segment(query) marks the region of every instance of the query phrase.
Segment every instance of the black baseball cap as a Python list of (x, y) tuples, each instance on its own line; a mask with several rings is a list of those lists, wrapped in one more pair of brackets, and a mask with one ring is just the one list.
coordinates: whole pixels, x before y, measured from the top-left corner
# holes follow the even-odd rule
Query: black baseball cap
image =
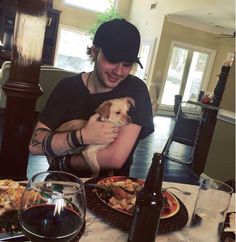
[(139, 64), (141, 68), (143, 68), (138, 56), (139, 49), (140, 45), (140, 34), (137, 28), (132, 24), (124, 19), (114, 19), (103, 23), (97, 28), (93, 42), (94, 45), (101, 48), (105, 56), (110, 62), (115, 63), (123, 61), (131, 62), (135, 62)]

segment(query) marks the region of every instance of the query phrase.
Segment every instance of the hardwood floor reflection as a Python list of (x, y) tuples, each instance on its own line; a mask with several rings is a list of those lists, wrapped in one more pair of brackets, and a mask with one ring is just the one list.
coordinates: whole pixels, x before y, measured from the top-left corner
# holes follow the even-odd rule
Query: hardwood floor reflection
[[(173, 127), (174, 119), (170, 117), (166, 116), (156, 116), (154, 119), (155, 128), (155, 132), (141, 142), (137, 148), (134, 155), (134, 161), (130, 171), (130, 175), (141, 179), (145, 179), (152, 159), (153, 153), (157, 152), (161, 153), (166, 143), (170, 133)], [(177, 182), (191, 184), (198, 184), (198, 176), (197, 176), (191, 172), (191, 165), (185, 165), (172, 161), (168, 159), (165, 159), (164, 172), (164, 181)], [(173, 142), (173, 144), (170, 149), (169, 154), (177, 158), (185, 159), (189, 156), (191, 152), (191, 148), (187, 146)]]
[[(141, 141), (135, 152), (134, 157), (134, 161), (130, 171), (130, 176), (135, 177), (142, 179), (145, 179), (152, 159), (153, 153), (157, 152), (161, 153), (165, 145), (173, 126), (174, 121), (173, 118), (165, 116), (156, 116), (154, 119), (155, 128), (155, 132), (145, 139)], [(174, 162), (170, 160), (165, 160), (164, 173), (164, 180), (167, 181), (184, 183), (191, 184), (198, 184), (198, 177), (194, 175), (191, 171), (191, 165), (184, 165)], [(48, 166), (47, 160), (42, 156), (30, 156), (28, 162), (27, 177), (30, 178), (34, 174), (38, 172), (47, 170)], [(184, 157), (189, 155), (190, 148), (180, 144), (174, 143), (170, 151), (170, 155), (172, 151), (175, 156)]]

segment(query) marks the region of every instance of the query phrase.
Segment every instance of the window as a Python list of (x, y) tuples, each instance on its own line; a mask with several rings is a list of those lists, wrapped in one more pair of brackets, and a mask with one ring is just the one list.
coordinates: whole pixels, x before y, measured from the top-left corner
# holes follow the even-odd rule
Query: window
[(93, 64), (90, 59), (86, 52), (87, 52), (87, 47), (92, 45), (92, 42), (89, 35), (85, 32), (79, 31), (75, 29), (67, 27), (61, 27), (60, 25), (59, 30), (58, 39), (56, 52), (55, 55), (55, 59), (54, 66), (72, 71), (78, 72), (85, 71), (91, 71), (93, 67)]
[(170, 51), (170, 57), (167, 64), (167, 71), (164, 77), (165, 81), (164, 87), (160, 96), (161, 106), (163, 108), (169, 108), (174, 105), (174, 95), (183, 95), (183, 101), (191, 100), (197, 100), (199, 92), (202, 90), (205, 91), (208, 82), (210, 71), (212, 67), (215, 55), (215, 51), (213, 50), (174, 41), (172, 44)]
[(103, 12), (107, 10), (109, 8), (114, 4), (116, 4), (116, 0), (64, 0), (64, 4), (67, 5), (75, 6), (76, 7), (85, 9), (97, 12)]

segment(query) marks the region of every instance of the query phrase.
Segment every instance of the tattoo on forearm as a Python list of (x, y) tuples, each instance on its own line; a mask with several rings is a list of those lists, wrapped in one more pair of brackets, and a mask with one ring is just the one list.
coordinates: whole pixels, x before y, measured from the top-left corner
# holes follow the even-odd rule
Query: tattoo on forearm
[(37, 128), (33, 133), (30, 143), (30, 145), (34, 147), (34, 146), (41, 145), (42, 143), (42, 141), (39, 141), (37, 138), (37, 137), (39, 133), (47, 131), (47, 132), (51, 130), (50, 129), (44, 128)]
[(41, 144), (43, 142), (39, 142), (37, 139), (33, 139), (33, 137), (30, 142), (30, 145), (34, 147)]

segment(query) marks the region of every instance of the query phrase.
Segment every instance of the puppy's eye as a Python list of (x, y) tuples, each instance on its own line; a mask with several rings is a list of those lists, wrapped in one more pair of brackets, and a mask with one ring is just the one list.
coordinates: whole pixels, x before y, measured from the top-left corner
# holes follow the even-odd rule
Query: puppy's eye
[(121, 115), (119, 114), (122, 112), (118, 111), (116, 113), (117, 115)]

